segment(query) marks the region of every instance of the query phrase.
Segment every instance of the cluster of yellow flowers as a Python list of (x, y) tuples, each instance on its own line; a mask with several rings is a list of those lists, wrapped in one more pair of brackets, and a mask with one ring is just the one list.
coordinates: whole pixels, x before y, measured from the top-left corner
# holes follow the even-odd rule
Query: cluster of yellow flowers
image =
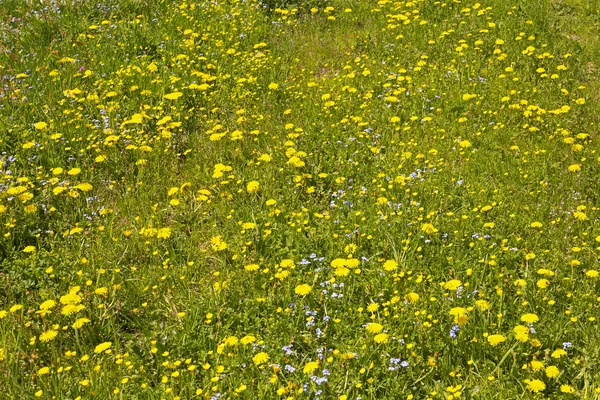
[[(82, 5), (11, 5), (7, 15), (0, 9), (0, 37), (7, 46), (0, 56), (0, 289), (0, 383), (8, 398), (30, 397), (70, 399), (126, 397), (186, 398), (395, 398), (420, 399), (540, 395), (590, 398), (600, 392), (595, 382), (600, 237), (596, 181), (600, 168), (596, 144), (595, 97), (585, 83), (581, 54), (528, 12), (530, 6), (501, 1), (309, 1), (234, 0), (225, 2), (170, 0)], [(57, 27), (55, 36), (47, 36), (47, 26)]]

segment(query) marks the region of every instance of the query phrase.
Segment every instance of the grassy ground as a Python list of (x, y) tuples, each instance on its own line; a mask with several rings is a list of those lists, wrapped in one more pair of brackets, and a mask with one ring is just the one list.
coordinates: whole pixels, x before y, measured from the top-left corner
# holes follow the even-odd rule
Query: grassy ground
[(9, 399), (190, 399), (194, 398), (427, 399), (600, 398), (600, 333), (598, 329), (600, 230), (598, 125), (600, 41), (600, 2), (572, 0), (520, 1), (403, 1), (313, 0), (301, 2), (211, 1), (5, 1), (0, 9), (0, 387)]

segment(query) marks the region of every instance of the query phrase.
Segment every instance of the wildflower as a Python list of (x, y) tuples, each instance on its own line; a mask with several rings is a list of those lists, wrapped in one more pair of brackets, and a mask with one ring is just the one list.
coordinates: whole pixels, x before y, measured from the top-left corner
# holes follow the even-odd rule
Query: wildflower
[(533, 379), (535, 380), (526, 380), (527, 388), (529, 390), (535, 393), (537, 393), (545, 390), (546, 386), (544, 382), (538, 379)]
[(112, 342), (103, 342), (96, 346), (94, 350), (94, 353), (98, 354), (103, 352), (111, 348), (112, 346)]
[(374, 341), (379, 344), (386, 343), (388, 342), (389, 336), (388, 334), (384, 333), (379, 333), (381, 334), (377, 334), (374, 338)]
[(57, 335), (58, 334), (57, 331), (50, 329), (52, 330), (48, 330), (42, 333), (39, 338), (41, 342), (47, 342), (53, 340)]
[(303, 373), (307, 374), (311, 374), (313, 372), (319, 367), (319, 363), (315, 361), (311, 361), (306, 364), (305, 365), (303, 369)]
[(451, 329), (449, 334), (452, 339), (456, 339), (458, 335), (457, 336), (458, 331), (459, 333), (460, 327), (459, 325), (453, 325)]
[(95, 294), (98, 295), (106, 296), (108, 293), (108, 288), (104, 287), (98, 287), (100, 288), (96, 288), (94, 291)]
[(298, 295), (304, 296), (311, 292), (312, 291), (312, 287), (310, 285), (306, 284), (303, 284), (296, 286), (295, 291), (295, 293)]
[(581, 171), (581, 164), (573, 164), (568, 166), (568, 171), (573, 173)]
[(72, 328), (74, 329), (78, 329), (84, 326), (84, 324), (91, 322), (89, 319), (85, 318), (79, 318), (72, 324)]
[(264, 352), (261, 352), (254, 355), (252, 359), (254, 364), (257, 366), (265, 363), (268, 362), (269, 358), (269, 356), (268, 354)]
[(255, 337), (251, 335), (247, 335), (240, 339), (240, 343), (244, 345), (249, 344), (256, 342), (256, 337)]
[(228, 336), (223, 339), (223, 344), (226, 346), (234, 346), (238, 344), (239, 340), (236, 336)]
[(350, 269), (345, 266), (339, 266), (334, 270), (334, 274), (337, 276), (342, 277), (348, 276), (350, 273)]
[(514, 285), (521, 288), (521, 287), (525, 287), (527, 284), (526, 280), (522, 279), (518, 279), (514, 281)]
[(590, 270), (586, 271), (586, 276), (591, 278), (595, 278), (599, 276), (599, 272), (595, 270)]
[(545, 373), (548, 378), (554, 378), (558, 377), (560, 373), (559, 369), (555, 366), (549, 366), (545, 368)]
[(546, 279), (539, 279), (536, 284), (538, 288), (543, 289), (547, 288), (549, 286), (550, 282)]
[(227, 249), (228, 245), (227, 244), (220, 235), (219, 235), (212, 237), (210, 241), (211, 241), (213, 251), (222, 251), (226, 249)]
[(62, 296), (61, 296), (59, 300), (61, 304), (66, 305), (76, 305), (80, 303), (82, 299), (80, 295), (76, 293), (78, 292), (78, 287), (77, 290), (73, 289), (67, 294)]
[(544, 363), (538, 360), (532, 360), (530, 364), (531, 368), (535, 371), (539, 371), (543, 369), (544, 369)]
[(552, 352), (551, 356), (552, 358), (556, 358), (558, 359), (562, 357), (567, 355), (568, 354), (565, 350), (561, 349), (556, 349), (556, 350)]
[(521, 325), (517, 325), (513, 330), (515, 334), (515, 339), (520, 342), (523, 343), (527, 342), (529, 340), (529, 336), (530, 330), (525, 326)]
[(495, 347), (502, 343), (506, 341), (506, 337), (502, 335), (498, 334), (492, 334), (494, 335), (489, 335), (487, 338), (488, 343), (494, 347)]
[(421, 228), (422, 232), (429, 234), (437, 233), (438, 231), (432, 224), (428, 223), (424, 224), (423, 224)]
[(488, 301), (484, 300), (477, 300), (475, 303), (478, 308), (483, 312), (487, 311), (490, 307), (490, 305)]
[(575, 391), (575, 389), (571, 386), (567, 384), (564, 384), (560, 386), (560, 391), (563, 393), (574, 393)]
[(166, 239), (170, 237), (172, 232), (170, 227), (165, 227), (163, 228), (158, 229), (156, 237), (160, 239)]
[(523, 322), (531, 324), (539, 321), (539, 319), (537, 315), (535, 314), (529, 313), (521, 316), (520, 320)]
[(417, 293), (411, 292), (406, 295), (406, 301), (408, 301), (410, 303), (415, 303), (419, 300), (420, 296)]
[(392, 260), (386, 260), (383, 265), (383, 269), (386, 271), (393, 271), (397, 269), (398, 268), (398, 264), (396, 261)]
[(382, 331), (383, 330), (383, 326), (381, 324), (377, 323), (369, 323), (366, 328), (366, 329), (369, 333), (376, 334)]
[(20, 304), (14, 304), (9, 310), (9, 312), (14, 313), (19, 310), (23, 309), (23, 306)]
[(166, 99), (171, 100), (175, 100), (183, 96), (183, 93), (181, 92), (172, 92), (174, 93), (170, 93), (163, 96)]
[(456, 291), (458, 288), (458, 287), (462, 285), (462, 283), (460, 280), (454, 279), (444, 283), (443, 286), (446, 290), (452, 291)]
[(260, 187), (260, 185), (258, 181), (252, 181), (248, 183), (246, 189), (248, 193), (256, 193), (259, 191)]
[(39, 307), (41, 311), (48, 311), (52, 309), (56, 304), (57, 303), (53, 300), (47, 300), (43, 302), (42, 302)]
[(85, 182), (72, 187), (75, 189), (82, 190), (80, 191), (86, 192), (91, 191), (93, 188), (94, 187), (90, 184), (86, 182)]
[(244, 269), (249, 272), (253, 272), (258, 270), (260, 268), (258, 264), (249, 264), (244, 266)]
[(468, 310), (462, 307), (453, 307), (449, 312), (450, 315), (453, 316), (457, 316), (466, 315)]

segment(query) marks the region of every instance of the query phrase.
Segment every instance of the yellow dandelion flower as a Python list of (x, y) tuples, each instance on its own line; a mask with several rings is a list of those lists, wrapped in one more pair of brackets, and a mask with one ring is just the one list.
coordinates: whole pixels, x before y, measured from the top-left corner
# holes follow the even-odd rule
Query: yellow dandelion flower
[(574, 393), (575, 391), (575, 389), (571, 386), (567, 384), (564, 384), (560, 386), (560, 391), (563, 393)]
[(72, 328), (75, 329), (79, 329), (85, 325), (87, 323), (92, 322), (87, 318), (79, 318), (72, 324)]
[(429, 234), (437, 233), (438, 231), (439, 230), (435, 228), (433, 224), (427, 223), (425, 224), (423, 224), (421, 228), (422, 232)]
[(47, 300), (40, 304), (39, 308), (42, 310), (49, 310), (53, 308), (56, 304), (57, 303), (53, 300)]
[(247, 335), (240, 339), (240, 343), (244, 345), (251, 344), (256, 342), (256, 337), (255, 337), (251, 335)]
[(527, 389), (535, 393), (537, 393), (545, 390), (546, 386), (544, 382), (538, 379), (533, 379), (535, 380), (528, 380), (526, 381), (527, 387)]
[(295, 291), (295, 293), (298, 295), (304, 296), (311, 292), (312, 291), (312, 287), (310, 285), (306, 284), (303, 284), (296, 286)]
[(556, 350), (552, 352), (551, 356), (552, 358), (556, 358), (558, 359), (562, 357), (567, 355), (568, 354), (565, 350), (561, 349), (556, 349)]
[(381, 334), (377, 334), (374, 338), (374, 341), (379, 344), (387, 343), (389, 339), (389, 335), (385, 333), (379, 333)]
[(573, 164), (568, 166), (568, 171), (573, 173), (581, 171), (581, 164)]
[(536, 284), (538, 288), (543, 289), (547, 288), (548, 287), (550, 283), (549, 280), (545, 279), (539, 279)]
[(411, 292), (406, 295), (406, 301), (408, 301), (410, 303), (416, 303), (420, 298), (419, 294), (412, 292)]
[(266, 363), (269, 359), (269, 355), (268, 354), (264, 352), (259, 352), (261, 353), (258, 353), (252, 358), (253, 362), (256, 366)]
[(376, 334), (382, 331), (383, 330), (383, 326), (381, 324), (377, 323), (369, 323), (366, 327), (366, 329), (369, 333)]
[(457, 316), (466, 315), (468, 311), (465, 308), (461, 307), (453, 307), (449, 312), (450, 315), (453, 316)]
[(26, 246), (23, 250), (24, 253), (31, 253), (35, 251), (36, 250), (35, 246), (33, 246), (29, 245), (31, 246)]
[(447, 290), (452, 291), (456, 291), (462, 284), (462, 282), (460, 280), (454, 279), (443, 283), (443, 287)]
[(260, 185), (258, 181), (252, 181), (248, 183), (246, 189), (248, 193), (257, 193), (260, 189)]
[(112, 342), (103, 342), (96, 346), (94, 350), (94, 353), (99, 354), (111, 348), (112, 346)]
[(170, 237), (172, 232), (171, 228), (167, 227), (162, 228), (158, 229), (157, 234), (157, 238), (162, 239), (166, 239)]
[(44, 332), (39, 336), (40, 341), (45, 343), (46, 342), (53, 340), (57, 335), (59, 333), (56, 331), (51, 329)]
[(500, 334), (492, 334), (494, 335), (489, 335), (487, 338), (488, 343), (494, 347), (495, 347), (502, 343), (506, 341), (506, 337)]
[(530, 367), (535, 371), (541, 371), (543, 368), (544, 370), (544, 363), (538, 360), (532, 360), (530, 364)]
[(559, 376), (560, 374), (560, 370), (555, 366), (549, 366), (545, 368), (545, 373), (548, 378), (555, 378)]
[(319, 363), (315, 361), (311, 361), (311, 362), (306, 363), (303, 369), (303, 373), (308, 374), (309, 374), (315, 371), (319, 367)]
[(523, 322), (531, 324), (539, 321), (539, 319), (537, 315), (532, 313), (528, 313), (521, 316), (520, 320)]
[(249, 272), (253, 272), (258, 270), (260, 268), (258, 264), (249, 264), (244, 266), (244, 269)]
[(477, 300), (475, 303), (478, 308), (482, 311), (484, 312), (488, 310), (490, 307), (490, 305), (488, 301), (484, 300)]
[(167, 94), (163, 96), (165, 99), (171, 100), (175, 100), (183, 96), (183, 93), (181, 92), (175, 91), (177, 92), (174, 92)]
[(386, 260), (383, 265), (383, 269), (386, 271), (393, 271), (397, 269), (398, 268), (398, 264), (396, 261), (392, 260)]

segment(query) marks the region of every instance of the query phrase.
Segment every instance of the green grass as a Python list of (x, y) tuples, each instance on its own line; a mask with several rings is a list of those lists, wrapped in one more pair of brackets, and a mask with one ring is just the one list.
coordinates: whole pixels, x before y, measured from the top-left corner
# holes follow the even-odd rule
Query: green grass
[(600, 398), (598, 311), (600, 232), (598, 118), (599, 3), (573, 0), (452, 2), (347, 0), (291, 2), (72, 1), (34, 2), (8, 0), (0, 10), (0, 385), (6, 398), (81, 399), (257, 399), (429, 399)]

